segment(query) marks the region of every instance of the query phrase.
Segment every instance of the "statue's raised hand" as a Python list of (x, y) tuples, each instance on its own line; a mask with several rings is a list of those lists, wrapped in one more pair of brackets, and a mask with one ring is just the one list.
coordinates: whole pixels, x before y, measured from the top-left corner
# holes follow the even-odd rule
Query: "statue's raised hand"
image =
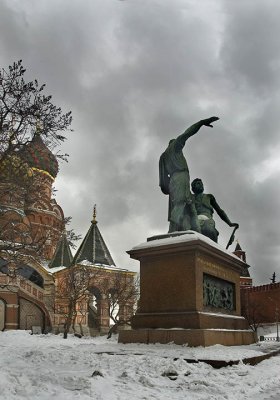
[(219, 118), (214, 116), (203, 120), (202, 121), (203, 125), (206, 126), (213, 128), (213, 127), (212, 123), (218, 120), (219, 120)]

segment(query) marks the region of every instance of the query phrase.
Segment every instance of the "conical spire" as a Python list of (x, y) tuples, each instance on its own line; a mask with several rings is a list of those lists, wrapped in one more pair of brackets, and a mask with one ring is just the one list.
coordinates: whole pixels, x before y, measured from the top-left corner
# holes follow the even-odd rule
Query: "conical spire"
[(238, 257), (243, 261), (246, 263), (246, 254), (244, 250), (243, 251), (240, 245), (238, 239), (237, 242), (235, 249), (233, 253), (234, 254)]
[(73, 258), (69, 244), (65, 232), (61, 237), (58, 243), (56, 250), (52, 259), (49, 265), (49, 268), (53, 268), (62, 266), (67, 267), (71, 265)]
[(93, 220), (91, 222), (95, 224), (97, 224), (96, 215), (96, 205), (95, 203), (93, 210)]
[(110, 266), (115, 264), (108, 249), (102, 236), (97, 225), (96, 214), (96, 205), (94, 205), (93, 214), (93, 218), (91, 222), (91, 225), (82, 243), (74, 257), (73, 264), (77, 264), (83, 261), (87, 261), (91, 264), (95, 265), (96, 264), (108, 265)]
[(237, 245), (236, 243), (235, 251), (242, 251), (242, 249), (237, 239)]

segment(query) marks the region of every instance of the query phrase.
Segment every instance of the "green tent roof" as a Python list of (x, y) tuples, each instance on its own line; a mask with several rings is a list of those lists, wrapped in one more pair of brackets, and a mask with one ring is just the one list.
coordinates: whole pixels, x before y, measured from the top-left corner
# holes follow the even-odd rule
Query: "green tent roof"
[(93, 265), (97, 264), (108, 265), (110, 266), (115, 264), (108, 249), (102, 236), (97, 225), (97, 221), (94, 218), (88, 231), (83, 241), (73, 259), (73, 264), (77, 264), (83, 262), (81, 261), (86, 261)]
[(66, 234), (63, 234), (60, 239), (53, 257), (49, 265), (49, 268), (53, 268), (62, 266), (67, 267), (71, 265), (73, 258), (69, 244), (67, 239)]

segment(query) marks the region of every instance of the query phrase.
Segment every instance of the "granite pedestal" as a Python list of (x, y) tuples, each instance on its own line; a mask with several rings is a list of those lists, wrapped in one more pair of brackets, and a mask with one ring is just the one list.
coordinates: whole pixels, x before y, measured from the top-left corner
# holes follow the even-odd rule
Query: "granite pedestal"
[(256, 341), (255, 334), (249, 329), (247, 321), (240, 314), (240, 272), (244, 266), (244, 262), (206, 237), (193, 231), (188, 231), (178, 236), (174, 235), (164, 238), (158, 238), (135, 247), (127, 253), (132, 257), (140, 261), (140, 298), (138, 310), (132, 320), (132, 329), (128, 331), (120, 331), (119, 342), (124, 343), (166, 343), (187, 344), (191, 346), (205, 346), (217, 344), (230, 345), (237, 345), (250, 344)]

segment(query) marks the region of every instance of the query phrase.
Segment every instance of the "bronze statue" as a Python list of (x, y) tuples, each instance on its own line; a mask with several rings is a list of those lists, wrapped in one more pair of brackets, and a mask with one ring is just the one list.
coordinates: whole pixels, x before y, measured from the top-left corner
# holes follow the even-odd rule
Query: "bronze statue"
[(200, 232), (214, 241), (217, 242), (219, 233), (215, 227), (215, 223), (213, 219), (213, 214), (215, 210), (222, 220), (226, 223), (231, 227), (237, 228), (240, 226), (236, 223), (232, 223), (225, 212), (220, 207), (217, 202), (215, 198), (212, 194), (204, 194), (204, 188), (203, 183), (201, 179), (198, 178), (193, 181), (191, 185), (193, 193), (193, 200), (197, 214), (197, 216), (200, 226)]
[(163, 193), (169, 196), (169, 203), (168, 220), (170, 223), (168, 232), (183, 231), (191, 229), (200, 232), (200, 225), (197, 218), (197, 214), (190, 189), (190, 177), (187, 162), (183, 154), (183, 149), (187, 139), (197, 133), (202, 126), (213, 127), (211, 124), (219, 119), (217, 116), (199, 121), (191, 126), (182, 134), (175, 139), (170, 140), (168, 147), (161, 156), (159, 162), (159, 175), (160, 179), (159, 184)]

